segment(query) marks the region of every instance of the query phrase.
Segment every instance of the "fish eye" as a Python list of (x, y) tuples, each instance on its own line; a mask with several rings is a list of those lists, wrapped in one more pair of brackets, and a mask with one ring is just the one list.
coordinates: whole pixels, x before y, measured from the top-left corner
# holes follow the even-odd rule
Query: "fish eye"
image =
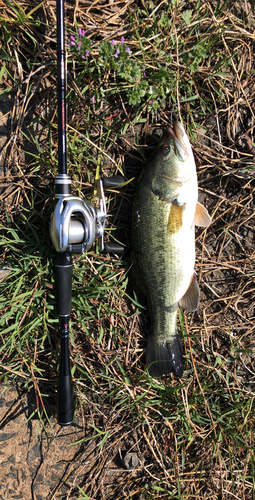
[(162, 149), (163, 154), (167, 155), (170, 151), (170, 147), (166, 144), (163, 144)]

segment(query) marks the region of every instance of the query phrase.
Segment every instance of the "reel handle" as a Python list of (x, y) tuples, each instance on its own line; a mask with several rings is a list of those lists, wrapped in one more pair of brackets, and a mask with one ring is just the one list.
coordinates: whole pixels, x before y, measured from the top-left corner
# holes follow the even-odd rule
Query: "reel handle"
[(115, 176), (107, 177), (102, 177), (103, 185), (103, 186), (105, 189), (110, 188), (114, 188), (118, 187), (125, 182), (124, 178), (120, 175), (113, 175)]
[(122, 246), (114, 242), (111, 242), (107, 241), (109, 242), (104, 242), (104, 253), (108, 253), (121, 254), (124, 252), (125, 248)]
[[(102, 177), (102, 181), (103, 187), (104, 189), (115, 188), (119, 188), (121, 184), (125, 183), (125, 179), (120, 175), (113, 175), (115, 176), (107, 177)], [(104, 253), (108, 253), (121, 254), (124, 252), (125, 248), (122, 246), (114, 242), (104, 241), (102, 235), (101, 244), (101, 248)]]

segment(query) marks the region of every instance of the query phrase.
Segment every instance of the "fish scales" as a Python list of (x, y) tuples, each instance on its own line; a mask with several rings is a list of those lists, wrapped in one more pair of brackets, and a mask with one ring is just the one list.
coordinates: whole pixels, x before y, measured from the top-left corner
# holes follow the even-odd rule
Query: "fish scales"
[[(194, 223), (200, 223), (196, 219), (197, 195), (197, 180), (194, 159), (186, 134), (179, 123), (174, 123), (174, 132), (171, 128), (164, 134), (156, 150), (139, 179), (134, 198), (132, 221), (133, 225), (132, 238), (133, 269), (138, 286), (147, 297), (149, 306), (151, 325), (147, 346), (147, 352), (146, 361), (149, 366), (149, 371), (152, 376), (158, 376), (173, 371), (178, 377), (182, 376), (183, 366), (181, 341), (176, 326), (178, 303), (183, 300), (183, 306), (188, 306), (192, 311), (197, 307), (199, 298), (199, 290), (194, 279), (195, 249)], [(198, 205), (205, 219), (201, 222), (208, 224), (210, 219), (205, 207)], [(184, 163), (188, 160), (190, 164), (189, 169)], [(162, 151), (165, 147), (167, 154)]]

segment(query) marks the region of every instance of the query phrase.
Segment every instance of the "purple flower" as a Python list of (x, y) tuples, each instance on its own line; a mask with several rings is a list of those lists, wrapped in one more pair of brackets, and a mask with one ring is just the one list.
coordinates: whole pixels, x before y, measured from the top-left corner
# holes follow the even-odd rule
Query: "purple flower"
[(110, 43), (110, 45), (115, 45), (115, 40), (112, 40)]
[(131, 52), (130, 48), (126, 48), (125, 52), (127, 52), (130, 56), (132, 54), (132, 50)]
[(82, 55), (82, 59), (85, 59), (85, 57), (86, 56)]
[(85, 53), (86, 57), (89, 57), (89, 51), (90, 50), (86, 49), (86, 55)]
[(95, 101), (96, 103), (96, 100), (94, 96), (91, 98), (90, 97), (90, 101), (94, 103)]
[(146, 78), (147, 78), (147, 76), (144, 70), (143, 73), (143, 77)]
[(85, 31), (80, 28), (79, 28), (78, 32), (81, 39), (85, 34)]
[(72, 34), (70, 37), (70, 46), (75, 46), (76, 42), (75, 44), (75, 38)]
[(124, 41), (125, 40), (123, 35), (121, 38), (121, 47), (123, 47)]
[(81, 47), (81, 41), (78, 42), (78, 47), (77, 47), (79, 51)]
[(114, 55), (115, 58), (117, 58), (120, 53), (120, 51), (121, 50), (117, 49), (115, 54)]

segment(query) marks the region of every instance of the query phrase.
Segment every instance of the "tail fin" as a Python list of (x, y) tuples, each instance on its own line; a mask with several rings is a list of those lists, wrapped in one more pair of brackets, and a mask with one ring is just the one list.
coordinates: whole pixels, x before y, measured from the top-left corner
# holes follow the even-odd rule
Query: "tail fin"
[(169, 341), (164, 343), (159, 341), (151, 335), (148, 339), (147, 343), (146, 360), (146, 364), (149, 365), (149, 374), (153, 377), (159, 377), (165, 374), (168, 374), (172, 372), (179, 378), (182, 378), (183, 374), (183, 360), (181, 340), (179, 335), (176, 331), (175, 337)]

